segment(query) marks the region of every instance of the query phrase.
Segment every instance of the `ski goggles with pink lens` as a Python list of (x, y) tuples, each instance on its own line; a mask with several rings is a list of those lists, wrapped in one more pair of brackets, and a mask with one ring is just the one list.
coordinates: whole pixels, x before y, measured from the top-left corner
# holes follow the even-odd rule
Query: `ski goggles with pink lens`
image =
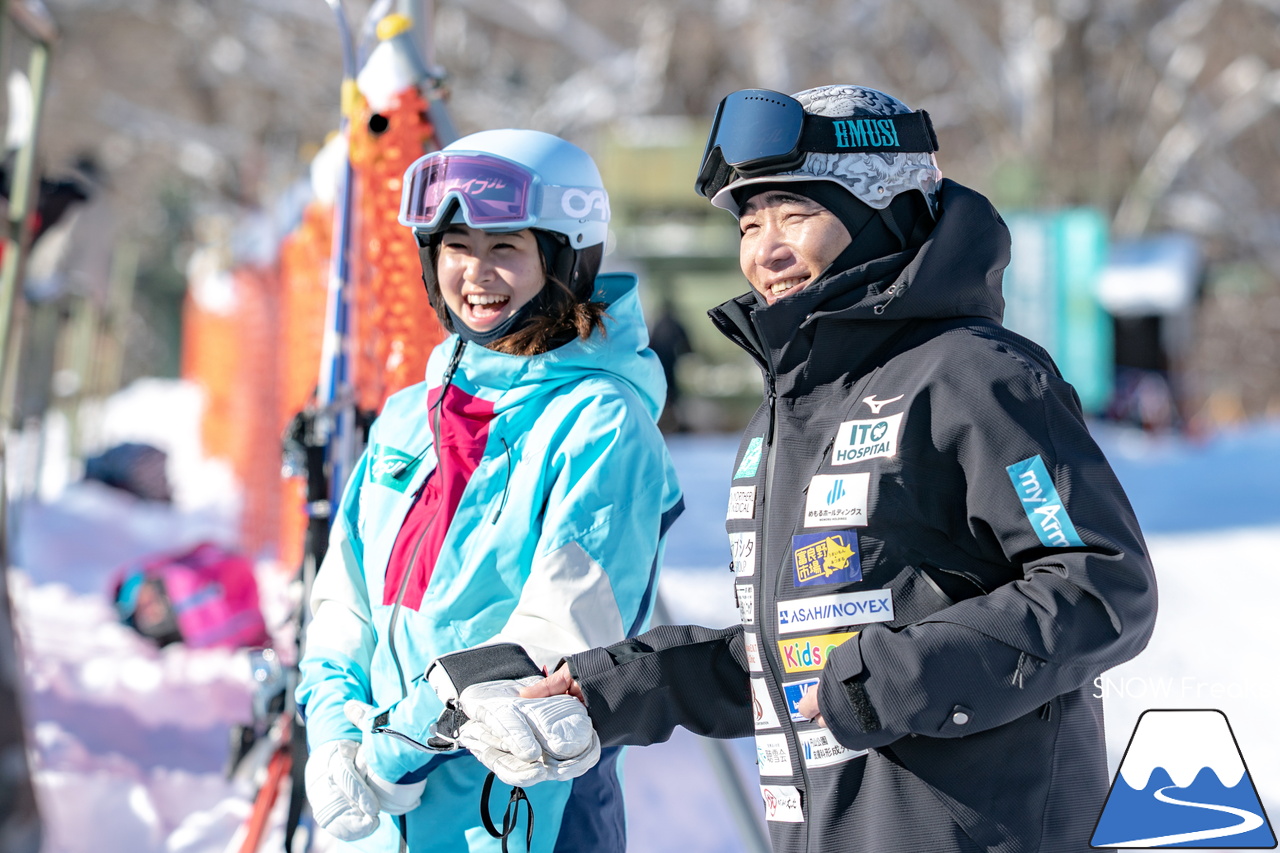
[(419, 158), (405, 172), (399, 222), (417, 231), (434, 232), (443, 228), (452, 217), (452, 202), (456, 202), (467, 225), (484, 230), (499, 229), (513, 231), (535, 226), (542, 220), (609, 221), (608, 198), (600, 187), (571, 187), (543, 184), (538, 175), (518, 163), (491, 154), (438, 151)]

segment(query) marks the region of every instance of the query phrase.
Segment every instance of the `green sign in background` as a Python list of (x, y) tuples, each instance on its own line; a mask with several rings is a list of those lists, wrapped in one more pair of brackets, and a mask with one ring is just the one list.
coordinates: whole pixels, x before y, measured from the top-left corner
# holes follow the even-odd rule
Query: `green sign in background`
[(1005, 325), (1048, 349), (1067, 380), (1076, 388), (1086, 413), (1099, 414), (1111, 396), (1113, 384), (1113, 343), (1111, 319), (1098, 300), (1098, 285), (1106, 260), (1108, 240), (1106, 222), (1097, 210), (1080, 208), (1054, 212), (1016, 213), (1005, 217), (1012, 236), (1011, 261), (1004, 278)]

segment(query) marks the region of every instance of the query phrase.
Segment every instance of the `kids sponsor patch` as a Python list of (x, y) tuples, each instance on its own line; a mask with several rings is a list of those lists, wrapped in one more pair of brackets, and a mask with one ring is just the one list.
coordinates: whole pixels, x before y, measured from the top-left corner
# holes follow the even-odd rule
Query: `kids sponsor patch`
[(870, 473), (852, 473), (835, 475), (815, 475), (811, 480), (807, 491), (804, 524), (806, 528), (824, 527), (865, 526), (867, 522), (867, 510)]
[(740, 486), (731, 488), (726, 520), (741, 519), (750, 519), (754, 517), (756, 486)]
[(760, 775), (765, 776), (790, 776), (793, 771), (790, 755), (785, 734), (778, 733), (757, 734), (755, 740), (758, 766)]
[(876, 458), (894, 457), (897, 453), (898, 441), (903, 414), (897, 413), (880, 418), (843, 422), (838, 429), (832, 451), (832, 465), (845, 465)]
[(802, 759), (806, 768), (811, 769), (832, 766), (867, 755), (868, 750), (850, 750), (839, 743), (827, 728), (796, 731)]
[(886, 588), (777, 602), (777, 622), (779, 634), (788, 634), (811, 630), (890, 621), (894, 619), (893, 610), (892, 591)]
[(794, 576), (795, 586), (800, 587), (825, 584), (858, 582), (862, 580), (857, 531), (852, 529), (822, 533), (797, 535), (792, 537)]
[(779, 655), (784, 671), (790, 674), (823, 670), (833, 649), (856, 636), (858, 632), (844, 632), (802, 637), (777, 641)]

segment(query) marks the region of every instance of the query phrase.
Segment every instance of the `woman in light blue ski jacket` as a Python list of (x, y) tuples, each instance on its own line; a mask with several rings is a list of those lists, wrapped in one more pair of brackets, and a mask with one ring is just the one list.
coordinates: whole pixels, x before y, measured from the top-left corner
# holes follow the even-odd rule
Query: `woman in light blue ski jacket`
[[(319, 826), (366, 851), (489, 851), (502, 847), (480, 824), (481, 789), (488, 771), (466, 751), (429, 752), (419, 748), (444, 707), (422, 676), (440, 655), (506, 642), (521, 646), (538, 666), (554, 667), (563, 656), (633, 636), (648, 625), (665, 534), (683, 504), (656, 420), (666, 393), (662, 370), (648, 343), (634, 276), (597, 274), (608, 218), (608, 203), (594, 164), (582, 150), (546, 133), (507, 130), (476, 133), (416, 162), (406, 175), (401, 220), (418, 234), (428, 294), (452, 335), (433, 351), (424, 382), (393, 395), (372, 427), (367, 448), (350, 479), (314, 589), (297, 699), (308, 737), (307, 793)], [(625, 837), (617, 753), (607, 749), (598, 766), (576, 780), (536, 784), (526, 791), (536, 817), (530, 850), (538, 852), (623, 850)], [(509, 789), (499, 783), (492, 798), (499, 812)]]

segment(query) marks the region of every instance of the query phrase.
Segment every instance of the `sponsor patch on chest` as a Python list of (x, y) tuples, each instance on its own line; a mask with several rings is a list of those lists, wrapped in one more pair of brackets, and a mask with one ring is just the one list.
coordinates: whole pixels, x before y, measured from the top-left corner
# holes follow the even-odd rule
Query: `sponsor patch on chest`
[(894, 619), (892, 593), (891, 589), (878, 589), (777, 602), (777, 617), (778, 633), (789, 634), (812, 630), (890, 621)]
[(754, 625), (754, 586), (750, 584), (739, 584), (734, 586), (736, 604), (739, 610), (741, 623), (745, 625)]
[(761, 458), (763, 441), (763, 437), (753, 437), (750, 442), (734, 475), (733, 479), (748, 478), (756, 475)]
[(903, 417), (902, 412), (878, 418), (843, 422), (838, 429), (832, 451), (832, 465), (845, 465), (876, 458), (897, 456), (898, 438)]
[(784, 671), (790, 674), (803, 672), (818, 671), (823, 669), (833, 649), (856, 636), (858, 632), (845, 632), (795, 638), (777, 641), (779, 655)]
[(756, 486), (740, 486), (731, 488), (726, 520), (741, 519), (750, 519), (754, 517)]
[(862, 580), (862, 575), (856, 529), (797, 535), (792, 537), (793, 559), (796, 586), (801, 587), (825, 584), (858, 582)]
[(778, 728), (781, 724), (770, 697), (766, 681), (762, 678), (749, 678), (751, 686), (755, 726), (757, 730), (761, 729)]
[(797, 736), (803, 761), (806, 768), (812, 769), (836, 765), (868, 754), (868, 750), (849, 750), (836, 740), (828, 728), (821, 728), (813, 730), (798, 731)]
[(783, 733), (756, 734), (756, 743), (757, 757), (760, 776), (790, 776), (792, 772), (792, 766), (786, 737)]
[(834, 475), (815, 475), (810, 481), (806, 497), (804, 528), (814, 528), (866, 525), (870, 474), (866, 472)]
[(746, 532), (730, 533), (729, 537), (732, 559), (732, 568), (735, 574), (740, 577), (747, 577), (755, 574), (755, 551), (756, 535), (754, 531)]
[(799, 823), (804, 821), (804, 817), (799, 790), (794, 786), (768, 785), (760, 785), (765, 811), (766, 821)]
[(744, 631), (744, 646), (750, 672), (757, 673), (763, 672), (763, 667), (760, 652), (758, 635), (751, 631)]
[(801, 714), (798, 707), (800, 702), (807, 693), (819, 683), (819, 679), (815, 677), (800, 681), (784, 683), (782, 686), (784, 699), (786, 703), (789, 716), (792, 721), (799, 722), (805, 722), (809, 719)]

